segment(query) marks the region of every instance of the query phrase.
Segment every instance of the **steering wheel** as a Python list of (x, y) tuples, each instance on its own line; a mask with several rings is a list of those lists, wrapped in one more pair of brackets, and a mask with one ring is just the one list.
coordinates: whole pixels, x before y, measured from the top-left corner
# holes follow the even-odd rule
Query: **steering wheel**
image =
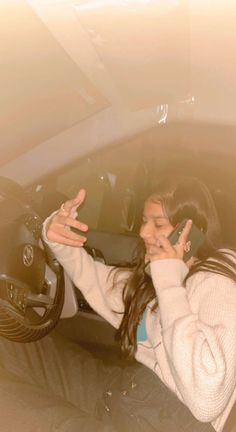
[(41, 238), (42, 221), (29, 202), (22, 187), (10, 179), (0, 177), (0, 335), (13, 341), (20, 342), (31, 342), (42, 338), (54, 328), (61, 314), (64, 302), (64, 280), (62, 268), (50, 253)]

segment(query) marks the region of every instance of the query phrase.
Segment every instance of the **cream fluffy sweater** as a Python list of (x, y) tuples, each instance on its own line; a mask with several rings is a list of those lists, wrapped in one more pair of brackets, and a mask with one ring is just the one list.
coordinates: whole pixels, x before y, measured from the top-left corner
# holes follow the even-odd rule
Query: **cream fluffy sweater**
[[(174, 259), (156, 261), (151, 263), (151, 273), (159, 304), (157, 311), (151, 312), (152, 302), (147, 307), (146, 322), (147, 341), (138, 343), (136, 359), (154, 371), (167, 386), (184, 402), (199, 421), (206, 422), (211, 422), (217, 432), (221, 431), (236, 397), (236, 284), (227, 277), (207, 272), (200, 272), (193, 275), (187, 282), (187, 286), (183, 288), (183, 281), (188, 272), (188, 268), (183, 261)], [(45, 239), (49, 246), (76, 286), (80, 289), (91, 306), (95, 310), (115, 327), (118, 329), (122, 316), (114, 311), (123, 312), (122, 293), (124, 282), (128, 275), (124, 272), (119, 272), (118, 283), (113, 289), (113, 276), (114, 272), (110, 273), (111, 267), (95, 261), (89, 256), (83, 248), (76, 248), (49, 242)]]

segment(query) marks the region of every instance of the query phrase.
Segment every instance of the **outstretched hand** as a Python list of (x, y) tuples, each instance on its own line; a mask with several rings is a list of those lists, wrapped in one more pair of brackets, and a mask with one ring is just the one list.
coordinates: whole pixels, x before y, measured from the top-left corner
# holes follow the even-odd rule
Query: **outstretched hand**
[(82, 188), (78, 193), (75, 198), (67, 201), (62, 205), (60, 209), (50, 218), (48, 223), (46, 227), (46, 235), (48, 240), (62, 244), (67, 245), (73, 246), (82, 247), (87, 240), (85, 236), (76, 233), (70, 230), (70, 228), (75, 228), (85, 233), (88, 229), (87, 225), (75, 219), (75, 215), (77, 210), (81, 205), (84, 201), (86, 196), (86, 191)]
[[(185, 225), (182, 231), (176, 244), (172, 245), (168, 238), (164, 236), (160, 236), (156, 241), (156, 244), (151, 246), (148, 251), (145, 257), (145, 261), (152, 261), (164, 259), (183, 259), (184, 254), (188, 239), (189, 234), (192, 226), (192, 221), (188, 220)], [(185, 264), (192, 264), (190, 262)]]

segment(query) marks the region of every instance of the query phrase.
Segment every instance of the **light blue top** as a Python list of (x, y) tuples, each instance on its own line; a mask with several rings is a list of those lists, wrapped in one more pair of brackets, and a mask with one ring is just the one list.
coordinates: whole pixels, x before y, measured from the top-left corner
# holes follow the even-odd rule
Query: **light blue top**
[(138, 326), (137, 331), (137, 342), (142, 342), (147, 340), (146, 323), (146, 321), (147, 307), (144, 312), (141, 320)]

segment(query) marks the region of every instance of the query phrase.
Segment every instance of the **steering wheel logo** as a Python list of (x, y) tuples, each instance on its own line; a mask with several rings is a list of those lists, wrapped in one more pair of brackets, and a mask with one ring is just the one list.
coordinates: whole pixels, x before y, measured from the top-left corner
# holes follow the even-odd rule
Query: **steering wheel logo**
[(30, 267), (33, 263), (34, 259), (34, 250), (32, 246), (28, 244), (24, 246), (23, 253), (23, 262), (26, 267)]

